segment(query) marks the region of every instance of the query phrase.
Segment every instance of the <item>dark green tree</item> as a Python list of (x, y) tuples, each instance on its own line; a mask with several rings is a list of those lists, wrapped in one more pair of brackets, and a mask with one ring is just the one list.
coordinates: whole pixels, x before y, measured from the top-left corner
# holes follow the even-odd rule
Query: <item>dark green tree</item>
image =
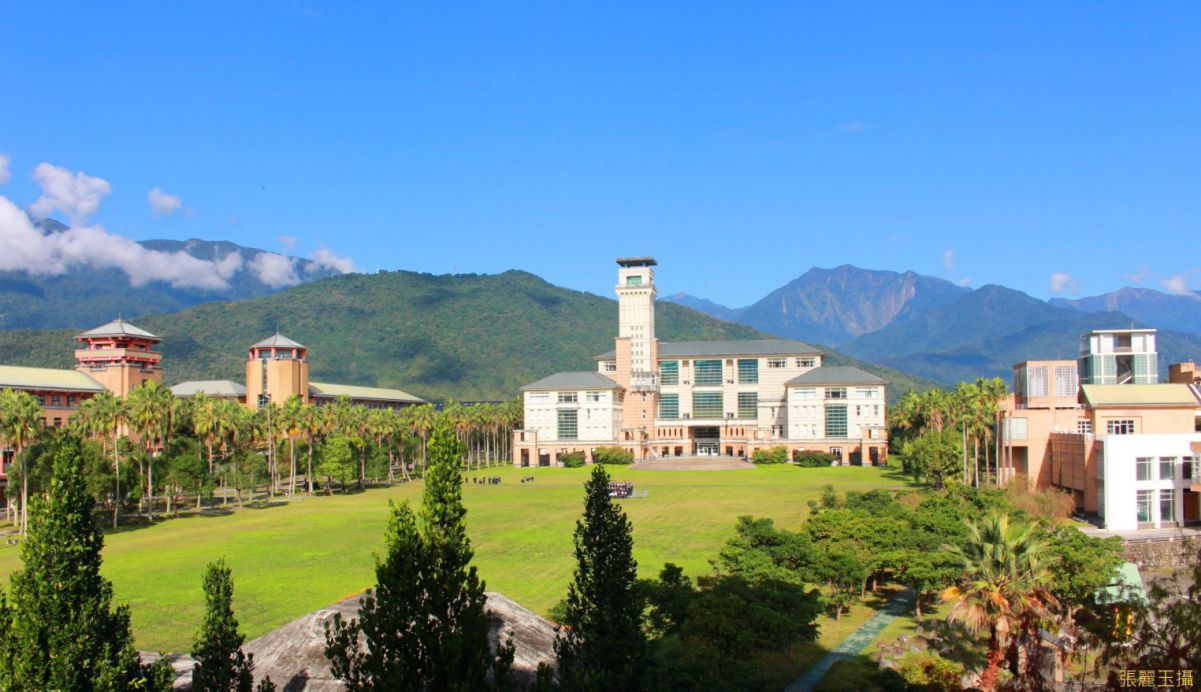
[(250, 692), (253, 687), (253, 656), (246, 656), (241, 649), (245, 637), (239, 632), (238, 622), (232, 610), (233, 586), (232, 572), (222, 559), (208, 565), (203, 581), (206, 605), (206, 611), (201, 630), (196, 637), (191, 653), (196, 662), (193, 674), (193, 688), (200, 692)]
[(35, 498), (31, 506), (28, 536), (21, 549), (22, 567), (10, 576), (11, 600), (0, 600), (0, 687), (6, 690), (119, 690), (168, 688), (172, 677), (166, 663), (143, 668), (134, 645), (127, 606), (112, 607), (112, 584), (100, 575), (103, 537), (92, 516), (93, 500), (86, 487), (81, 468), (80, 440), (67, 434), (57, 440), (53, 455), (53, 473), (46, 499)]
[(960, 477), (962, 473), (962, 462), (963, 448), (960, 434), (955, 430), (949, 428), (941, 430), (932, 430), (924, 433), (907, 444), (905, 448), (905, 455), (910, 463), (910, 469), (917, 481), (933, 484), (935, 488), (942, 489), (947, 479)]
[(632, 526), (622, 510), (609, 497), (609, 477), (602, 465), (597, 465), (585, 487), (585, 510), (582, 519), (577, 522), (574, 538), (577, 566), (567, 595), (566, 623), (570, 628), (556, 642), (560, 679), (565, 689), (576, 690), (633, 690), (642, 688), (647, 666), (647, 643), (641, 624), (643, 606), (636, 588), (636, 563), (632, 555)]
[(736, 528), (736, 537), (728, 541), (712, 564), (720, 571), (741, 576), (751, 581), (770, 579), (798, 583), (811, 580), (814, 557), (812, 542), (808, 534), (777, 529), (772, 519), (740, 516)]

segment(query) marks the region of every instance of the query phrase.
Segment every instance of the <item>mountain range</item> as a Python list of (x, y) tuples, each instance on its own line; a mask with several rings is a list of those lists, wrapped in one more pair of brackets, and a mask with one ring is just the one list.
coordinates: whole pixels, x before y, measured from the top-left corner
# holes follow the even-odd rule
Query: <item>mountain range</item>
[[(21, 271), (0, 271), (0, 329), (39, 328), (81, 328), (119, 316), (130, 318), (147, 313), (174, 312), (203, 302), (236, 300), (265, 295), (279, 290), (284, 286), (265, 284), (255, 272), (245, 269), (234, 272), (228, 279), (228, 287), (223, 289), (178, 288), (164, 282), (153, 281), (139, 286), (131, 285), (130, 279), (121, 269), (75, 266), (67, 273), (60, 275), (34, 275)], [(146, 249), (169, 253), (182, 252), (199, 259), (210, 260), (240, 253), (244, 266), (252, 266), (256, 257), (269, 251), (241, 246), (229, 241), (185, 240), (147, 240), (137, 243)], [(315, 281), (336, 274), (336, 271), (299, 257), (289, 257), (293, 267), (293, 276), (297, 282)], [(56, 233), (66, 230), (66, 226), (51, 219), (37, 223), (43, 233)]]
[(1027, 359), (1076, 357), (1079, 334), (1092, 329), (1149, 326), (1159, 328), (1158, 348), (1162, 364), (1201, 357), (1201, 296), (1168, 294), (1148, 289), (1127, 289), (1103, 296), (1070, 301), (1042, 301), (1021, 292), (993, 284), (972, 290), (938, 278), (907, 272), (877, 271), (845, 265), (831, 269), (814, 268), (745, 308), (731, 308), (679, 292), (664, 298), (724, 319), (736, 321), (779, 336), (830, 345), (849, 355), (947, 384), (984, 375), (1009, 378), (1013, 364)]
[[(256, 298), (199, 304), (175, 313), (142, 315), (135, 323), (163, 338), (164, 378), (168, 384), (190, 379), (244, 379), (246, 347), (278, 330), (308, 347), (312, 378), (326, 381), (396, 387), (430, 400), (507, 400), (517, 395), (520, 386), (560, 370), (594, 370), (596, 355), (611, 349), (617, 329), (617, 301), (552, 285), (534, 275), (516, 270), (496, 275), (433, 275), (405, 271), (339, 275)], [(0, 364), (71, 367), (74, 330), (0, 330)], [(710, 340), (770, 338), (750, 327), (722, 321), (667, 301), (656, 305), (657, 334), (663, 340)], [(934, 384), (828, 351), (827, 363), (860, 366), (891, 381), (890, 397)], [(89, 326), (105, 320), (95, 316)]]

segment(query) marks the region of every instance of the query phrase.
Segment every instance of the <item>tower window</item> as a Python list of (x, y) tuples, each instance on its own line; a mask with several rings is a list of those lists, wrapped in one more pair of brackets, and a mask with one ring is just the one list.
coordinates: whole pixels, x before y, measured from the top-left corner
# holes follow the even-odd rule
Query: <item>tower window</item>
[(642, 276), (628, 276), (627, 279), (627, 285), (635, 286), (642, 284)]

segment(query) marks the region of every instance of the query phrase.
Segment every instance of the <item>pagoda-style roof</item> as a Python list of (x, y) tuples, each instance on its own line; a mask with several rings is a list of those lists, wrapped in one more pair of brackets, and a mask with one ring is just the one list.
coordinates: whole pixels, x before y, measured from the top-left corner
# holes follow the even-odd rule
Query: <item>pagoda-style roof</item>
[(617, 258), (616, 262), (619, 266), (626, 267), (649, 266), (656, 266), (657, 264), (656, 260), (652, 257), (641, 256), (643, 257), (629, 257)]
[(146, 339), (161, 341), (160, 337), (118, 318), (108, 323), (82, 333), (77, 336), (76, 340), (86, 340), (95, 338), (118, 337), (125, 337)]
[(303, 349), (307, 347), (284, 336), (277, 331), (274, 335), (252, 345), (251, 348), (298, 348)]

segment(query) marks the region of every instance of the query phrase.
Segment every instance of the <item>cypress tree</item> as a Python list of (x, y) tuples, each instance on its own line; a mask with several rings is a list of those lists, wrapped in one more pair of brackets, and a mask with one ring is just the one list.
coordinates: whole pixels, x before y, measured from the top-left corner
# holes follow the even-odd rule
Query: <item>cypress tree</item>
[(10, 576), (11, 600), (0, 599), (0, 682), (5, 690), (83, 690), (170, 689), (171, 673), (165, 662), (143, 669), (133, 642), (128, 606), (112, 607), (112, 584), (100, 575), (103, 537), (93, 518), (93, 500), (82, 479), (80, 441), (66, 434), (54, 443), (53, 472), (47, 499), (33, 499), (27, 537), (21, 549), (23, 567)]
[(642, 604), (636, 590), (636, 563), (632, 555), (632, 526), (622, 510), (609, 497), (609, 477), (602, 465), (597, 465), (585, 487), (586, 494), (584, 516), (577, 523), (574, 538), (577, 565), (566, 602), (566, 623), (570, 628), (555, 642), (561, 685), (568, 690), (641, 690), (646, 671), (647, 643), (641, 626)]
[(244, 639), (232, 609), (233, 583), (231, 570), (222, 559), (208, 565), (203, 581), (206, 604), (206, 610), (201, 630), (197, 636), (192, 649), (192, 655), (196, 662), (193, 674), (193, 688), (199, 692), (250, 692), (253, 687), (253, 656), (247, 657), (241, 649)]

